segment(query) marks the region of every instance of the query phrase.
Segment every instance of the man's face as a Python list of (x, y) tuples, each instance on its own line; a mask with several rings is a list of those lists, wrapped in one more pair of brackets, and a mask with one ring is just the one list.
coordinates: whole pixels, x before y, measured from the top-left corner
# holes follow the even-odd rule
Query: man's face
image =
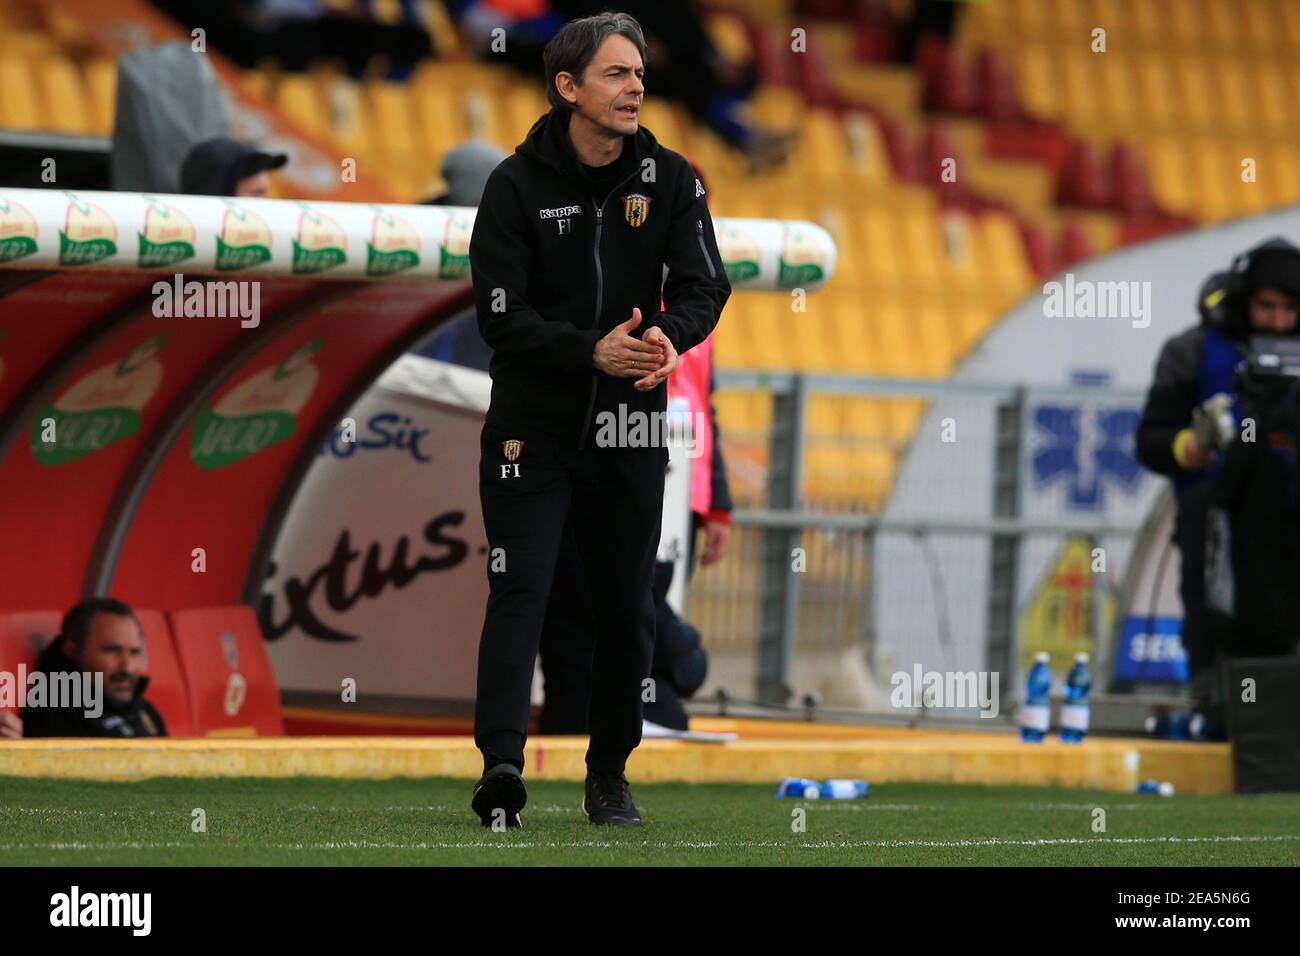
[(270, 190), (271, 182), (269, 172), (264, 170), (242, 179), (238, 183), (235, 190), (235, 197), (265, 198), (270, 196)]
[(147, 672), (147, 654), (140, 629), (134, 618), (100, 611), (93, 616), (84, 648), (78, 655), (74, 648), (71, 652), (76, 663), (86, 672), (103, 672), (105, 693), (117, 703), (126, 703), (130, 701), (142, 676)]
[(1261, 289), (1251, 296), (1248, 307), (1251, 325), (1254, 331), (1264, 333), (1285, 334), (1295, 331), (1300, 310), (1296, 298), (1279, 290), (1269, 289)]
[(643, 83), (644, 69), (642, 59), (634, 43), (622, 35), (614, 34), (604, 40), (583, 75), (581, 83), (565, 84), (562, 80), (571, 74), (560, 74), (561, 90), (576, 96), (575, 111), (595, 126), (614, 136), (628, 135), (637, 132), (639, 109), (645, 92)]

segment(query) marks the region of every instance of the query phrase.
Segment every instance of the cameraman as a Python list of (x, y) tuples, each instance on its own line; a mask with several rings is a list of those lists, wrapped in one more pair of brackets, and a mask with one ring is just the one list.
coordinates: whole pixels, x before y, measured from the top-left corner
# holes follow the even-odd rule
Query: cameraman
[(1239, 256), (1228, 273), (1212, 276), (1202, 291), (1202, 323), (1171, 338), (1163, 346), (1136, 435), (1136, 456), (1148, 469), (1171, 477), (1178, 504), (1174, 535), (1181, 554), (1180, 593), (1184, 611), (1182, 642), (1186, 653), (1193, 710), (1205, 714), (1218, 699), (1215, 644), (1207, 618), (1204, 564), (1207, 510), (1221, 462), (1217, 449), (1233, 439), (1245, 416), (1234, 383), (1234, 370), (1243, 358), (1251, 334), (1295, 335), (1300, 314), (1300, 249), (1282, 239), (1272, 239)]

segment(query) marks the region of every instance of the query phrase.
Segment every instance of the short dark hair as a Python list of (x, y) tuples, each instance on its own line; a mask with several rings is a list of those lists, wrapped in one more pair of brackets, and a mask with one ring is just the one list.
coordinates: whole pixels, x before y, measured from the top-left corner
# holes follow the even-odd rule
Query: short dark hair
[(602, 43), (610, 36), (616, 34), (624, 36), (636, 46), (644, 64), (646, 56), (646, 45), (642, 28), (636, 19), (629, 14), (606, 11), (595, 15), (570, 21), (548, 42), (543, 52), (544, 70), (547, 84), (546, 95), (550, 106), (568, 111), (574, 108), (557, 92), (555, 80), (559, 73), (568, 72), (580, 81)]
[(79, 652), (84, 649), (94, 615), (102, 612), (130, 618), (138, 623), (132, 608), (124, 602), (108, 597), (98, 597), (82, 601), (69, 610), (63, 618), (60, 635), (72, 644)]

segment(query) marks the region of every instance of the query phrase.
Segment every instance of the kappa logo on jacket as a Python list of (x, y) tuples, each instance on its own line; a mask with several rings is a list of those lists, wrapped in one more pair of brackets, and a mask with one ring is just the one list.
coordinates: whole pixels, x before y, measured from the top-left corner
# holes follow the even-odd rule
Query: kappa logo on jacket
[(550, 219), (567, 217), (581, 213), (583, 208), (579, 205), (568, 205), (566, 206), (539, 209), (539, 218), (543, 220)]

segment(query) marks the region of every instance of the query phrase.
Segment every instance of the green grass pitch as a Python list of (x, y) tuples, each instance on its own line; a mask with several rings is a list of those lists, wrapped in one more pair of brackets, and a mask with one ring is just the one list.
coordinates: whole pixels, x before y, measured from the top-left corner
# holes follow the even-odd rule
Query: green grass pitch
[[(1196, 865), (1300, 865), (1300, 794), (1247, 796), (1140, 795), (1048, 788), (881, 783), (865, 801), (797, 801), (773, 799), (775, 784), (633, 784), (633, 792), (647, 825), (636, 831), (589, 826), (579, 811), (579, 782), (531, 781), (523, 829), (499, 833), (480, 827), (468, 807), (471, 781), (440, 778), (357, 781), (330, 779), (160, 779), (130, 783), (0, 778), (0, 864), (7, 865), (829, 865)], [(207, 833), (192, 833), (193, 810), (205, 810)], [(1105, 809), (1105, 832), (1093, 831), (1094, 809)], [(794, 832), (795, 808), (805, 808), (805, 832)]]

